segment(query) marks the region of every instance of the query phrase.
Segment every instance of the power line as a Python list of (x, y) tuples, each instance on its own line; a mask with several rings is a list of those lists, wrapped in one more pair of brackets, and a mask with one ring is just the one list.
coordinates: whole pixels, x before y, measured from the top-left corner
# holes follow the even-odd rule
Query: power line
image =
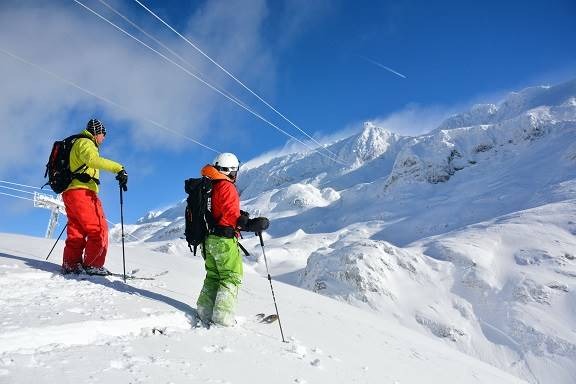
[[(183, 63), (190, 67), (200, 75), (212, 81), (212, 83), (217, 83), (208, 76), (202, 72), (192, 64), (168, 46), (164, 44), (135, 23), (126, 16), (119, 11), (103, 0), (97, 0), (102, 4), (124, 20), (137, 30), (153, 41), (160, 46), (177, 58)], [(239, 103), (243, 103), (233, 95), (223, 89), (220, 90), (225, 93), (231, 98), (233, 98)]]
[(225, 68), (213, 59), (195, 44), (181, 34), (151, 10), (138, 0), (133, 0), (137, 3), (154, 17), (176, 34), (220, 69), (263, 103), (286, 121), (297, 129), (320, 147), (327, 151), (337, 159), (337, 155), (328, 149), (323, 147), (324, 146), (294, 123), (265, 100)]
[[(34, 199), (26, 198), (28, 197), (19, 196), (7, 193), (0, 191), (0, 194), (3, 195), (29, 201), (33, 201), (34, 203)], [(35, 194), (33, 193), (13, 188), (0, 185), (0, 188), (11, 189), (9, 190), (19, 191), (24, 193)], [(133, 235), (129, 233), (127, 233), (127, 235), (132, 237), (138, 241), (142, 241), (140, 239)], [(20, 185), (22, 184), (19, 184), (0, 180), (0, 182), (2, 182), (10, 184)], [(107, 219), (106, 220), (108, 223), (114, 225), (118, 225)], [(33, 188), (37, 188), (35, 187), (30, 187)]]
[(11, 194), (3, 192), (0, 192), (1, 195), (4, 195), (20, 199), (24, 200), (33, 201), (35, 200), (28, 198)]
[(0, 188), (2, 188), (6, 189), (23, 193), (34, 195), (36, 193), (15, 188), (2, 185), (0, 185)]
[[(216, 153), (220, 153), (220, 152), (189, 137), (177, 131), (171, 129), (161, 124), (133, 112), (128, 108), (109, 99), (101, 96), (91, 91), (86, 89), (75, 83), (63, 77), (17, 55), (0, 47), (0, 52), (36, 69), (58, 80), (87, 94), (123, 110), (128, 113), (152, 124), (169, 132), (182, 137), (199, 145)], [(40, 189), (42, 188), (1, 180), (0, 183), (2, 183), (36, 189)], [(266, 174), (256, 168), (252, 169), (267, 176), (284, 182), (284, 180), (274, 175)], [(34, 200), (6, 193), (1, 193), (1, 194), (26, 200), (34, 201)], [(304, 143), (294, 138), (297, 141), (305, 145)], [(321, 155), (326, 156), (319, 152), (317, 152)]]
[(151, 47), (119, 26), (81, 2), (77, 0), (71, 0), (126, 35), (133, 39), (148, 49), (152, 51), (170, 63), (176, 66), (189, 75), (195, 78), (213, 90), (239, 106), (261, 120), (274, 128), (280, 132), (296, 141), (312, 151), (315, 151), (333, 161), (346, 165), (346, 164), (335, 158), (330, 157), (313, 148), (276, 125), (265, 118), (264, 117), (233, 97), (228, 96), (225, 92), (214, 86), (166, 56), (157, 50)]
[(23, 58), (0, 47), (0, 52), (1, 52), (17, 60), (35, 68), (85, 93), (120, 109), (137, 118), (139, 118), (150, 123), (151, 124), (174, 134), (201, 146), (216, 153), (221, 153), (221, 152), (190, 137), (180, 132), (167, 127), (166, 126), (151, 119), (144, 117), (132, 111), (128, 108), (105, 97), (99, 95), (82, 87), (74, 82), (63, 77)]
[(87, 10), (99, 18), (136, 41), (140, 44), (157, 54), (167, 61), (175, 65), (186, 73), (200, 81), (204, 84), (233, 102), (268, 124), (272, 126), (289, 137), (299, 142), (307, 147), (311, 150), (315, 150), (307, 146), (307, 145), (272, 123), (259, 114), (233, 98), (227, 96), (224, 92), (193, 73), (155, 49), (151, 47), (122, 28), (89, 7), (77, 0), (71, 0), (73, 1)]
[(24, 187), (35, 189), (41, 189), (41, 188), (33, 186), (26, 185), (12, 182), (7, 181), (3, 180), (0, 180), (0, 183), (3, 183), (13, 185)]

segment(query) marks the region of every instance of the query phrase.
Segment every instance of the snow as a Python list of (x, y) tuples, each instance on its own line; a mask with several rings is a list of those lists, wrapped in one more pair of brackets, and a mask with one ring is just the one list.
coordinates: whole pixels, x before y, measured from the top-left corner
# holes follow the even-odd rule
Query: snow
[[(0, 233), (0, 325), (0, 382), (55, 381), (64, 376), (71, 382), (211, 382), (250, 383), (268, 381), (294, 383), (338, 382), (386, 383), (519, 382), (572, 384), (576, 376), (576, 80), (557, 85), (533, 87), (511, 94), (500, 103), (479, 105), (446, 120), (434, 132), (414, 137), (401, 136), (368, 121), (361, 132), (325, 146), (346, 164), (334, 163), (315, 152), (298, 152), (260, 159), (241, 169), (238, 182), (243, 210), (272, 219), (264, 240), (287, 342), (282, 344), (277, 323), (265, 325), (254, 322), (255, 314), (275, 312), (259, 240), (249, 233), (241, 242), (252, 254), (244, 259), (246, 277), (240, 296), (235, 328), (194, 328), (194, 306), (203, 278), (202, 259), (191, 255), (182, 237), (185, 199), (166, 209), (149, 212), (134, 224), (126, 224), (128, 266), (141, 276), (157, 276), (155, 280), (130, 280), (125, 284), (117, 278), (70, 278), (57, 274), (62, 245), (58, 246), (50, 263), (42, 261), (50, 241)], [(109, 232), (114, 243), (106, 266), (120, 272), (119, 226)]]
[[(238, 183), (244, 209), (254, 216), (263, 215), (272, 219), (266, 238), (272, 268), (280, 281), (318, 293), (377, 314), (381, 321), (399, 324), (531, 382), (573, 383), (576, 376), (576, 315), (576, 261), (576, 79), (559, 85), (533, 87), (509, 94), (501, 103), (478, 105), (448, 119), (430, 133), (414, 137), (400, 136), (368, 121), (361, 132), (325, 147), (347, 164), (332, 163), (315, 152), (297, 152), (261, 161), (241, 170)], [(187, 255), (182, 239), (182, 202), (133, 228), (145, 234), (137, 245), (175, 255)], [(257, 256), (249, 256), (245, 262), (246, 269), (266, 277), (266, 270)], [(249, 235), (242, 243), (254, 255), (259, 255), (259, 242)]]
[[(155, 280), (129, 280), (126, 284), (116, 277), (63, 276), (58, 273), (62, 243), (58, 245), (51, 261), (44, 261), (45, 250), (50, 248), (51, 240), (0, 233), (0, 325), (0, 383), (50, 383), (54, 382), (97, 383), (259, 383), (263, 382), (294, 383), (433, 383), (464, 382), (521, 383), (519, 379), (393, 322), (384, 321), (376, 314), (274, 280), (274, 289), (287, 342), (282, 343), (277, 323), (259, 324), (254, 320), (257, 313), (274, 313), (268, 280), (248, 270), (240, 293), (236, 326), (229, 328), (195, 328), (194, 306), (203, 278), (203, 266), (200, 258), (153, 252), (141, 246), (129, 246), (126, 253), (128, 270), (137, 269), (136, 276), (157, 276)], [(115, 271), (122, 271), (121, 247), (112, 245), (106, 266)]]

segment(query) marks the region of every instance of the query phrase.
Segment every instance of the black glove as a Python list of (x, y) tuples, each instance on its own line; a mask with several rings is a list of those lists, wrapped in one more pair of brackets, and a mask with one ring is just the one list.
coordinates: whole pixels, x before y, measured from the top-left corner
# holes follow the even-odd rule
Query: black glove
[(240, 210), (240, 216), (237, 220), (236, 225), (240, 230), (244, 230), (248, 224), (249, 220), (249, 213), (248, 213), (244, 211)]
[(247, 224), (244, 230), (250, 232), (260, 233), (265, 230), (268, 229), (270, 223), (268, 218), (264, 217), (258, 217), (253, 219), (249, 219)]
[(119, 185), (126, 193), (127, 189), (128, 175), (126, 171), (123, 168), (122, 170), (118, 172), (116, 176), (116, 180), (118, 180), (119, 184)]

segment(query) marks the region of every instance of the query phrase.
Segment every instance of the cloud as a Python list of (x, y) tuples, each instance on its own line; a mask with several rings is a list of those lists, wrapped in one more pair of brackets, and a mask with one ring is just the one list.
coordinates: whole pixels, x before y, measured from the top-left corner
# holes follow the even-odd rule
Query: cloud
[(290, 44), (291, 42), (310, 28), (315, 26), (318, 20), (326, 17), (337, 12), (341, 5), (341, 1), (331, 0), (317, 0), (313, 1), (305, 0), (284, 0), (281, 4), (283, 11), (275, 24), (277, 29), (275, 46), (282, 48)]
[(305, 147), (300, 143), (290, 140), (281, 148), (273, 149), (261, 154), (256, 157), (251, 159), (247, 162), (241, 165), (241, 171), (256, 168), (266, 163), (275, 158), (285, 156), (294, 153), (308, 151), (309, 149)]
[[(170, 128), (202, 141), (217, 121), (216, 112), (228, 101), (194, 79), (77, 5), (49, 1), (30, 3), (9, 1), (0, 6), (0, 47), (80, 85), (84, 88), (127, 107), (132, 113), (127, 113), (94, 98), (0, 52), (0, 125), (0, 139), (4, 146), (0, 154), (0, 175), (17, 164), (19, 168), (36, 167), (43, 164), (51, 143), (55, 139), (80, 130), (91, 115), (104, 116), (109, 133), (119, 129), (128, 129), (130, 142), (138, 147), (159, 148), (181, 148), (189, 143), (174, 135), (162, 133), (143, 119), (152, 119)], [(272, 61), (261, 39), (261, 26), (267, 14), (264, 1), (254, 2), (249, 8), (239, 1), (210, 1), (190, 17), (190, 27), (186, 34), (194, 39), (214, 57), (224, 62), (233, 63), (233, 68), (228, 68), (242, 77), (252, 78)], [(163, 32), (160, 36), (163, 42), (182, 54), (204, 73), (226, 88), (232, 83), (210, 63), (200, 57), (181, 39)], [(126, 28), (126, 24), (95, 2), (87, 4)], [(151, 30), (147, 19), (147, 32), (158, 32), (160, 25)]]
[(401, 110), (392, 113), (386, 116), (372, 119), (372, 123), (404, 136), (415, 136), (427, 133), (438, 127), (443, 120), (452, 115), (462, 110), (463, 105), (447, 106), (424, 106), (417, 104), (410, 104)]
[(376, 66), (394, 74), (402, 78), (406, 79), (408, 77), (403, 74), (396, 71), (386, 66), (381, 63), (362, 55), (358, 55), (359, 57), (368, 62)]

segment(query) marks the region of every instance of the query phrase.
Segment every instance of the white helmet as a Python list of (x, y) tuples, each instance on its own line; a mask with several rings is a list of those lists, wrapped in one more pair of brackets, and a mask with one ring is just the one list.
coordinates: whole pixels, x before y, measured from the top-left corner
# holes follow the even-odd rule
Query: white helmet
[(225, 175), (232, 176), (234, 179), (239, 168), (239, 161), (235, 155), (231, 153), (222, 153), (217, 156), (213, 162), (214, 167), (220, 172)]

